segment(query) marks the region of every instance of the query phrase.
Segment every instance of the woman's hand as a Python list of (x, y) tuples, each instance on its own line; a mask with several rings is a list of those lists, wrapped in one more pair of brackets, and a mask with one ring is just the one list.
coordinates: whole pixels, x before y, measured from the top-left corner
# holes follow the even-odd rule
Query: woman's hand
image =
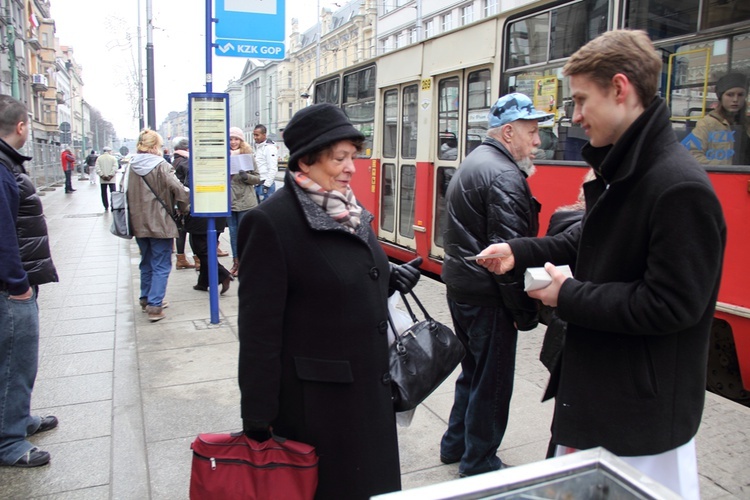
[(418, 257), (409, 262), (401, 265), (391, 265), (391, 272), (389, 280), (389, 290), (394, 291), (398, 291), (405, 294), (410, 292), (416, 285), (421, 275), (421, 274), (418, 268), (422, 261), (422, 257)]

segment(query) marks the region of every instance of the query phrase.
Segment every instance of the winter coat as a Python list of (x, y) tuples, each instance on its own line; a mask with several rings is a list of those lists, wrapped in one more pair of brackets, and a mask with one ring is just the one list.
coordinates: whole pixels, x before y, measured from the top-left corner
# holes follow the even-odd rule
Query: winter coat
[(299, 188), (288, 172), (284, 188), (244, 216), (239, 226), (238, 241), (240, 259), (238, 324), (240, 345), (239, 380), (243, 420), (268, 422), (276, 434), (315, 446), (320, 457), (317, 499), (366, 499), (372, 495), (401, 489), (397, 437), (389, 371), (387, 335), (387, 300), (389, 276), (389, 263), (371, 228), (372, 214), (363, 209), (360, 225), (355, 235), (333, 220)]
[(61, 153), (61, 159), (62, 167), (63, 171), (72, 171), (75, 167), (75, 161), (76, 161), (75, 157), (71, 152), (67, 150), (63, 150)]
[[(740, 143), (744, 145), (750, 143), (750, 127), (732, 126), (717, 110), (713, 110), (697, 122), (692, 134), (700, 143), (700, 149), (695, 142), (690, 142), (688, 146), (693, 156), (702, 164), (715, 165), (721, 165), (744, 164), (747, 160), (743, 157), (744, 151), (737, 147)], [(744, 133), (745, 139), (739, 136)]]
[(107, 152), (97, 157), (95, 164), (96, 168), (96, 172), (100, 179), (101, 184), (112, 184), (116, 183), (116, 174), (119, 167), (118, 161), (114, 156)]
[(579, 449), (601, 446), (619, 456), (653, 455), (677, 448), (696, 436), (704, 404), (709, 336), (719, 287), (726, 233), (721, 207), (704, 170), (676, 139), (669, 119), (670, 113), (663, 100), (657, 97), (614, 145), (602, 148), (584, 147), (582, 153), (598, 177), (584, 185), (587, 210), (580, 230), (540, 239), (510, 240), (517, 268), (543, 265), (547, 260), (556, 264), (575, 264), (575, 278), (566, 279), (559, 292), (557, 313), (568, 325), (560, 366), (552, 435), (553, 442)]
[[(189, 190), (182, 185), (175, 175), (170, 164), (160, 156), (146, 153), (139, 153), (131, 159), (128, 176), (127, 197), (132, 231), (135, 237), (162, 238), (177, 238), (179, 235), (177, 226), (170, 215), (175, 205), (183, 212), (189, 212)], [(152, 189), (156, 192), (170, 212), (158, 201)], [(147, 185), (146, 180), (151, 187)]]
[(234, 212), (240, 212), (252, 209), (258, 206), (258, 202), (254, 186), (260, 183), (260, 175), (255, 171), (244, 171), (231, 176), (230, 184), (231, 194), (231, 210)]
[[(20, 285), (23, 290), (11, 290), (12, 295), (21, 294), (27, 290), (29, 285), (38, 285), (59, 281), (56, 269), (52, 260), (46, 222), (43, 212), (43, 206), (31, 179), (27, 174), (22, 163), (32, 159), (19, 153), (4, 141), (0, 140), (0, 163), (12, 173), (18, 188), (18, 203), (15, 215), (15, 247), (26, 275), (26, 281)], [(9, 235), (2, 234), (4, 239)], [(4, 265), (8, 264), (4, 257)]]
[(266, 187), (270, 187), (274, 185), (276, 176), (278, 169), (278, 148), (272, 140), (268, 139), (261, 143), (255, 143), (255, 160), (261, 181)]
[(182, 155), (183, 151), (181, 150), (176, 150), (173, 156), (173, 160), (172, 164), (176, 175), (179, 181), (188, 188), (191, 188), (190, 179), (190, 168), (189, 157)]
[(489, 307), (497, 307), (499, 298), (513, 317), (519, 329), (530, 330), (537, 326), (538, 322), (536, 303), (523, 292), (523, 271), (501, 276), (494, 275), (474, 262), (466, 261), (465, 257), (475, 255), (491, 244), (519, 237), (536, 236), (539, 228), (538, 215), (541, 206), (532, 195), (526, 179), (526, 174), (521, 171), (506, 148), (498, 141), (489, 137), (467, 156), (451, 180), (446, 193), (446, 226), (443, 234), (445, 255), (441, 276), (446, 285), (448, 297), (460, 303)]

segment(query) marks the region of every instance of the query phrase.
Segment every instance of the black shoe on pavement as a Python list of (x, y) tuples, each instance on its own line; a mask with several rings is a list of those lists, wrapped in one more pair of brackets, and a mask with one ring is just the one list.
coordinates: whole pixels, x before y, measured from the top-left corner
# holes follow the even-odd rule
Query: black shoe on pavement
[(451, 464), (460, 462), (461, 457), (456, 458), (452, 458), (441, 455), (440, 456), (440, 461), (444, 464)]
[(193, 286), (193, 289), (199, 291), (208, 291), (208, 287), (196, 284), (196, 285)]
[(58, 420), (55, 416), (49, 415), (51, 416), (45, 416), (41, 418), (41, 422), (39, 427), (32, 435), (51, 430), (58, 426)]
[(51, 457), (49, 453), (38, 448), (34, 447), (26, 453), (11, 466), (16, 467), (28, 468), (42, 466), (48, 464)]

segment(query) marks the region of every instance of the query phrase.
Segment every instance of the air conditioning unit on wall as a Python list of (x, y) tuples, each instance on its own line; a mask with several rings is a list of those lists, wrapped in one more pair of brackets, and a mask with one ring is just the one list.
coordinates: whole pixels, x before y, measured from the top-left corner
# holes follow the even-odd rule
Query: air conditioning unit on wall
[(33, 74), (32, 77), (32, 84), (38, 84), (42, 85), (47, 86), (48, 82), (47, 81), (47, 77), (43, 74)]

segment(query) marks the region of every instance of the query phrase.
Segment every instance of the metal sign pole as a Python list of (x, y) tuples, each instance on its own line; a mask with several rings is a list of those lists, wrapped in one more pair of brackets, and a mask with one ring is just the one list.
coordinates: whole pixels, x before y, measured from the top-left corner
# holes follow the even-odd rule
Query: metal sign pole
[[(219, 324), (219, 306), (218, 273), (217, 240), (215, 221), (213, 217), (209, 217), (207, 223), (208, 266), (209, 278), (210, 320), (211, 324)], [(213, 21), (212, 0), (206, 0), (206, 90), (207, 94), (212, 92), (212, 50), (213, 32), (212, 28)]]

